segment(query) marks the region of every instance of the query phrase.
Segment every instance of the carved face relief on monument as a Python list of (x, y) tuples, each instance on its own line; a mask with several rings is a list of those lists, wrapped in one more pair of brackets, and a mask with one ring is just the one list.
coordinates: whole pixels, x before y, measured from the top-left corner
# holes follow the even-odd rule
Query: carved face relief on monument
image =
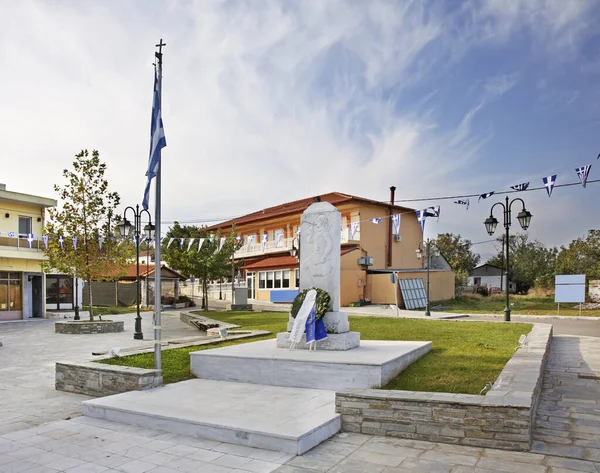
[(332, 252), (334, 247), (329, 222), (325, 215), (319, 215), (315, 222), (307, 222), (309, 226), (308, 241), (312, 247), (312, 251), (306, 260), (306, 270), (312, 276), (316, 278), (325, 278), (331, 274), (334, 270), (332, 258)]

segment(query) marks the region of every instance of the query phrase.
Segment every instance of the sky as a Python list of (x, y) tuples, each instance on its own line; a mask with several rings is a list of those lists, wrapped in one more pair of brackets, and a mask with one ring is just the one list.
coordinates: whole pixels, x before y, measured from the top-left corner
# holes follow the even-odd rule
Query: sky
[[(162, 154), (162, 221), (192, 222), (225, 219), (296, 199), (337, 191), (382, 201), (389, 200), (389, 186), (396, 186), (396, 202), (417, 209), (439, 204), (442, 216), (426, 220), (425, 238), (449, 231), (475, 242), (489, 241), (483, 222), (500, 195), (478, 202), (474, 197), (468, 210), (448, 199), (405, 203), (400, 200), (499, 192), (526, 181), (541, 187), (543, 176), (558, 174), (557, 184), (579, 181), (574, 168), (592, 163), (589, 180), (600, 178), (600, 42), (600, 3), (595, 0), (329, 1), (186, 1), (0, 0), (0, 61), (3, 65), (0, 92), (0, 180), (9, 190), (57, 198), (52, 186), (63, 183), (62, 172), (82, 148), (97, 149), (106, 165), (110, 189), (119, 192), (123, 205), (141, 204), (148, 158), (155, 44), (164, 39), (163, 116), (167, 145)], [(600, 182), (555, 189), (550, 199), (544, 190), (520, 193), (533, 215), (529, 235), (549, 245), (563, 245), (599, 226)], [(474, 246), (486, 258), (495, 252), (493, 242)], [(520, 230), (515, 220), (511, 231)]]

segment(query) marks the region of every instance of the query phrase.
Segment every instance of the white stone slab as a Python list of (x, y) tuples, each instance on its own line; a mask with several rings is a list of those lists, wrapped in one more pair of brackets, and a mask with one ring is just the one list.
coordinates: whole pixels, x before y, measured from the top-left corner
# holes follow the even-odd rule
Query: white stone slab
[(262, 341), (190, 353), (191, 361), (191, 372), (199, 378), (270, 385), (335, 390), (341, 390), (351, 388), (376, 388), (384, 386), (415, 361), (430, 351), (432, 342), (382, 341), (361, 341), (361, 346), (352, 350), (342, 351), (327, 351), (289, 350), (278, 348), (274, 340)]
[(296, 454), (302, 454), (338, 432), (341, 427), (340, 415), (335, 413), (335, 392), (322, 390), (279, 387), (198, 379), (193, 379), (146, 391), (134, 391), (83, 402), (83, 414), (87, 416), (217, 441)]
[[(336, 333), (328, 334), (328, 338), (316, 342), (316, 350), (348, 350), (356, 348), (360, 346), (360, 332), (346, 332), (344, 333)], [(290, 340), (291, 334), (288, 332), (277, 333), (277, 347), (281, 349), (290, 349)], [(306, 343), (306, 335), (304, 334), (301, 339), (300, 342), (295, 345), (295, 349), (306, 349), (309, 347)]]

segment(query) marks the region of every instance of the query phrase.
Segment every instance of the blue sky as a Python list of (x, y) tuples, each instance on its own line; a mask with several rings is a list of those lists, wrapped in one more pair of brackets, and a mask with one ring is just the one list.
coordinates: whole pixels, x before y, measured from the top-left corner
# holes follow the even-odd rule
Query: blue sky
[[(80, 148), (97, 148), (108, 165), (109, 181), (127, 206), (141, 201), (147, 159), (152, 79), (153, 46), (160, 37), (165, 38), (164, 119), (168, 145), (163, 154), (163, 216), (166, 221), (232, 217), (290, 200), (335, 190), (385, 201), (393, 184), (400, 199), (508, 190), (508, 186), (527, 181), (539, 187), (542, 176), (558, 173), (558, 183), (575, 182), (575, 167), (593, 163), (590, 179), (599, 177), (600, 127), (600, 4), (594, 0), (381, 1), (170, 1), (66, 1), (54, 2), (6, 2), (0, 22), (0, 59), (7, 67), (0, 92), (0, 155), (7, 166), (0, 180), (13, 190), (52, 196), (52, 188)], [(564, 244), (598, 225), (600, 185), (556, 189), (551, 199), (542, 191), (522, 194), (533, 215), (530, 235), (552, 245)], [(478, 203), (474, 198), (468, 211), (450, 201), (431, 201), (410, 205), (418, 208), (440, 203), (443, 217), (427, 221), (426, 237), (450, 230), (474, 241), (488, 240), (482, 224), (496, 198)], [(490, 244), (477, 247), (485, 256), (494, 251)]]

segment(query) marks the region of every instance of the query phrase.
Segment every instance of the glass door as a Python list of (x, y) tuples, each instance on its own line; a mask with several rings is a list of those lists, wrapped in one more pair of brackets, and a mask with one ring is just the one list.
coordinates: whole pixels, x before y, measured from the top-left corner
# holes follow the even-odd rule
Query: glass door
[(253, 272), (250, 272), (246, 273), (246, 282), (248, 293), (248, 299), (255, 299), (255, 290), (254, 279), (255, 273)]

